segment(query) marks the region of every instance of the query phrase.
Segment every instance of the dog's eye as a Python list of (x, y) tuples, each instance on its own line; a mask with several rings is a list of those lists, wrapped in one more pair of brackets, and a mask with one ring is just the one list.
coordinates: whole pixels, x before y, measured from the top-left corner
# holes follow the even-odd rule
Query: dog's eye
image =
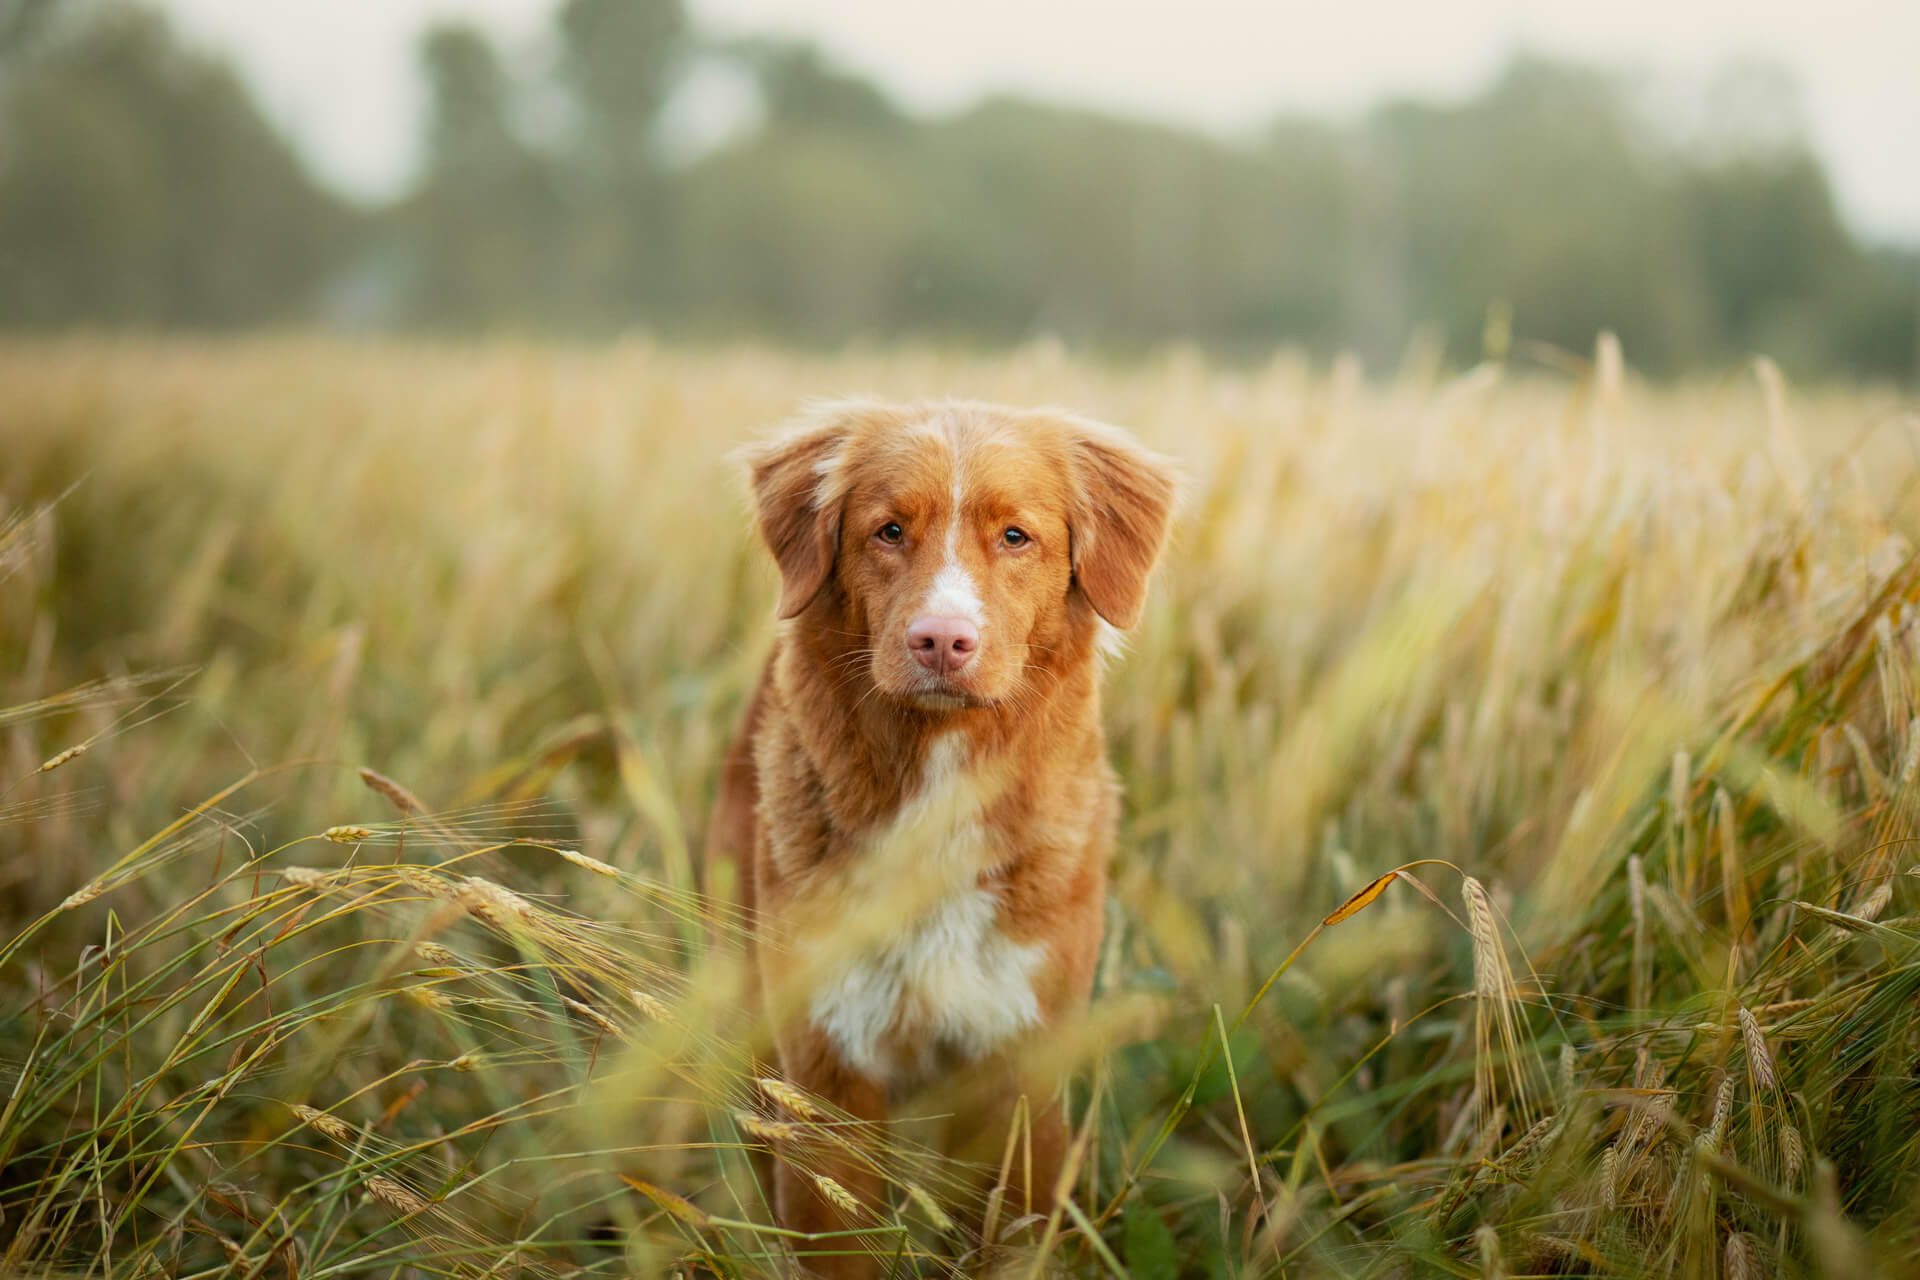
[(904, 534), (902, 527), (897, 522), (888, 522), (877, 531), (876, 536), (884, 543), (891, 545), (901, 544)]
[(1022, 530), (1016, 527), (1009, 527), (1003, 534), (1003, 543), (1010, 548), (1022, 546), (1029, 540), (1027, 534)]

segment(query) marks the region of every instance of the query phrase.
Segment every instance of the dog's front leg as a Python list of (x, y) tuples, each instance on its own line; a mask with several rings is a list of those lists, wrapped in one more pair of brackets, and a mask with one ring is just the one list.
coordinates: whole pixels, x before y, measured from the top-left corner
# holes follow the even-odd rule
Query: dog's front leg
[[(779, 1046), (783, 1074), (789, 1082), (863, 1123), (855, 1126), (840, 1124), (778, 1144), (774, 1182), (776, 1215), (782, 1227), (810, 1235), (857, 1232), (885, 1221), (886, 1189), (879, 1171), (879, 1128), (887, 1117), (887, 1093), (882, 1085), (848, 1066), (819, 1029), (810, 1027), (781, 1038)], [(879, 1274), (878, 1236), (848, 1234), (793, 1242), (802, 1264), (813, 1274), (833, 1280), (863, 1280)]]

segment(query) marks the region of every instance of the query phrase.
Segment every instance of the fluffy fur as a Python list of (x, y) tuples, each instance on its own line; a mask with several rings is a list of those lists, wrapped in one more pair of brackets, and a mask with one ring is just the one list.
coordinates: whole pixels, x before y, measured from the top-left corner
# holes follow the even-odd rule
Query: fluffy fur
[[(709, 863), (727, 862), (756, 921), (755, 969), (783, 1075), (862, 1119), (881, 1121), (894, 1101), (965, 1071), (969, 1109), (956, 1126), (996, 1157), (1015, 1103), (1024, 1092), (1032, 1115), (1032, 1181), (1011, 1193), (1044, 1212), (1051, 1200), (1064, 1133), (1053, 1081), (1030, 1078), (1021, 1049), (1083, 1010), (1092, 984), (1118, 796), (1104, 753), (1097, 678), (1114, 630), (1136, 623), (1169, 526), (1175, 491), (1172, 468), (1114, 429), (1059, 413), (964, 403), (897, 405), (845, 400), (819, 406), (747, 456), (760, 531), (780, 570), (782, 627), (725, 768), (709, 837)], [(812, 1233), (860, 1226), (784, 1159), (776, 1167), (776, 1214), (784, 1225)], [(957, 671), (915, 660), (907, 629), (928, 617), (960, 619), (977, 630), (977, 645)], [(811, 1162), (877, 1211), (884, 1191), (869, 1167), (809, 1152)], [(864, 1258), (822, 1258), (828, 1273), (866, 1274)]]

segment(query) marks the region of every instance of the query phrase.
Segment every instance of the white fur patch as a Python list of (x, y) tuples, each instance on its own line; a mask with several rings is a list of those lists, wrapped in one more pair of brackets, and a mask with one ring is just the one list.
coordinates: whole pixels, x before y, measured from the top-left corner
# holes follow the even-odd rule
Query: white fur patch
[(974, 580), (959, 560), (959, 538), (962, 526), (963, 481), (957, 471), (952, 486), (952, 505), (946, 530), (943, 565), (934, 578), (922, 608), (922, 614), (965, 618), (977, 627), (985, 625), (984, 606)]
[(920, 791), (861, 855), (870, 872), (854, 876), (880, 891), (888, 863), (930, 889), (928, 902), (813, 993), (810, 1015), (848, 1064), (891, 1087), (907, 1088), (930, 1073), (942, 1058), (978, 1059), (1041, 1020), (1031, 978), (1044, 959), (1044, 946), (1013, 943), (998, 930), (998, 897), (977, 883), (990, 852), (982, 817), (983, 797), (977, 782), (964, 767), (961, 740), (953, 736), (937, 741), (930, 750)]
[(923, 614), (945, 617), (960, 617), (972, 622), (976, 627), (984, 625), (984, 604), (970, 575), (955, 559), (950, 558), (937, 573), (922, 607)]
[[(928, 1075), (944, 1056), (976, 1061), (1040, 1020), (1031, 981), (1044, 949), (1010, 942), (996, 928), (998, 902), (988, 890), (976, 888), (951, 893), (905, 932), (872, 955), (849, 966), (837, 980), (815, 994), (811, 1015), (849, 1065), (890, 1086), (906, 1087)], [(912, 1047), (900, 1053), (887, 1041), (896, 1030)]]

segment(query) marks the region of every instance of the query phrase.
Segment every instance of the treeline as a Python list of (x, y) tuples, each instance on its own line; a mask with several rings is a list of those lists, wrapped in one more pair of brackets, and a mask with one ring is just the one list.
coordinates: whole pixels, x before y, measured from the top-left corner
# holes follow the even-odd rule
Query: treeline
[[(1628, 79), (1592, 68), (1523, 57), (1477, 97), (1458, 103), (1397, 101), (1346, 125), (1289, 117), (1239, 145), (1164, 125), (1006, 98), (942, 118), (917, 117), (802, 44), (703, 39), (676, 0), (561, 0), (543, 75), (523, 76), (481, 28), (443, 24), (423, 37), (418, 61), (430, 98), (422, 167), (409, 193), (384, 208), (357, 208), (315, 182), (224, 63), (184, 46), (152, 12), (103, 0), (0, 0), (0, 324), (9, 327), (326, 325), (441, 332), (504, 331), (594, 336), (640, 326), (679, 336), (753, 334), (812, 344), (913, 335), (997, 344), (1045, 333), (1123, 351), (1178, 337), (1234, 355), (1290, 344), (1392, 359), (1415, 333), (1435, 333), (1458, 360), (1515, 338), (1585, 350), (1598, 329), (1614, 329), (1643, 368), (1690, 369), (1765, 350), (1803, 372), (1915, 377), (1920, 254), (1862, 244), (1841, 221), (1819, 159), (1773, 112), (1724, 111), (1683, 143), (1653, 123)], [(751, 81), (761, 108), (753, 128), (691, 156), (673, 145), (668, 108), (693, 67), (728, 67)]]

